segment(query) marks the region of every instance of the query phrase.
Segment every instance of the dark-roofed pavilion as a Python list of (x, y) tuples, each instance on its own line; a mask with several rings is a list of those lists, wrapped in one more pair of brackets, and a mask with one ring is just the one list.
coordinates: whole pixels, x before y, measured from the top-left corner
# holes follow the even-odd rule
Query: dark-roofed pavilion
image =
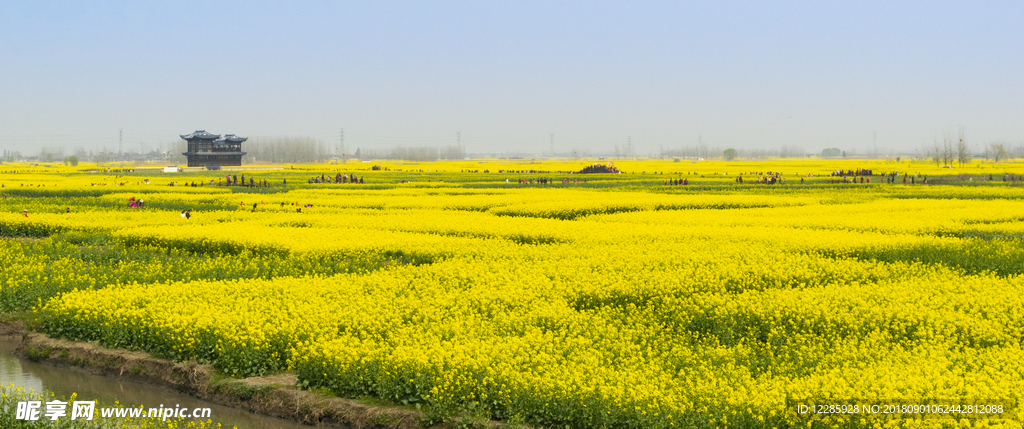
[(241, 159), (246, 153), (241, 151), (241, 145), (247, 138), (229, 134), (222, 136), (209, 133), (204, 130), (198, 130), (194, 132), (180, 137), (188, 142), (188, 151), (183, 153), (188, 159), (188, 167), (217, 166), (241, 166)]

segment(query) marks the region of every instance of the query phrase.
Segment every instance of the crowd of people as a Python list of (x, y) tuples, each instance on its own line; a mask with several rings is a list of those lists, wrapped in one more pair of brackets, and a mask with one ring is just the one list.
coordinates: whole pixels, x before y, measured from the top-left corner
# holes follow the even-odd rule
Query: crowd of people
[(354, 175), (350, 176), (347, 174), (337, 173), (334, 177), (322, 174), (319, 177), (315, 176), (307, 180), (307, 183), (311, 184), (320, 183), (339, 183), (346, 184), (344, 183), (360, 184), (364, 183), (363, 177), (357, 177)]
[[(237, 186), (260, 187), (269, 187), (269, 182), (264, 179), (257, 181), (252, 177), (250, 176), (247, 184), (245, 174), (243, 173), (240, 181), (237, 175), (226, 175), (226, 186)], [(211, 179), (211, 186), (213, 183)]]
[[(182, 186), (176, 181), (169, 182), (167, 186), (203, 187), (207, 185), (212, 186), (241, 186), (253, 188), (266, 188), (270, 187), (270, 183), (266, 179), (262, 179), (257, 182), (254, 177), (249, 177), (248, 182), (246, 179), (245, 174), (242, 174), (240, 179), (237, 175), (226, 175), (224, 179), (215, 183), (213, 179), (211, 179), (208, 184), (201, 180), (199, 181), (184, 182)], [(147, 179), (146, 184), (149, 184)]]
[(873, 176), (873, 170), (869, 169), (856, 169), (854, 170), (845, 170), (847, 171), (840, 170), (836, 170), (831, 173), (830, 176)]
[[(506, 173), (517, 174), (540, 174), (551, 173), (550, 171), (532, 170), (498, 170), (497, 172), (500, 174)], [(484, 172), (488, 172), (488, 170), (484, 170)], [(479, 172), (477, 171), (470, 171), (473, 172)], [(466, 172), (471, 172), (467, 170)], [(562, 173), (561, 171), (557, 173)]]
[[(766, 184), (773, 185), (777, 183), (785, 183), (785, 180), (780, 172), (761, 172), (759, 173), (751, 172), (746, 175), (756, 175), (757, 179), (748, 179), (747, 182), (759, 184)], [(741, 174), (734, 179), (735, 182), (740, 184), (745, 183), (743, 178), (744, 174)]]
[[(896, 184), (902, 182), (902, 184), (915, 184), (920, 178), (924, 184), (928, 184), (927, 177), (919, 174), (910, 175), (909, 173), (889, 172), (887, 173), (880, 173), (876, 180), (880, 183)], [(849, 176), (843, 175), (841, 179), (831, 179), (829, 183), (872, 183), (872, 175), (851, 175)]]
[[(518, 184), (526, 185), (533, 184), (541, 184), (545, 185), (560, 182), (564, 184), (571, 184), (587, 183), (587, 178), (570, 178), (556, 179), (544, 177), (539, 178), (522, 178), (516, 179)], [(506, 178), (506, 184), (511, 184), (510, 180)]]

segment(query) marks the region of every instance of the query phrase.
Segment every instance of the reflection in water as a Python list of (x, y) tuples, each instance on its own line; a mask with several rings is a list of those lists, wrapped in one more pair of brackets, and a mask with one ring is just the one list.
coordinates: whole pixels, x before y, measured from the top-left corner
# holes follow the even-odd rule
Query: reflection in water
[(43, 388), (43, 383), (41, 379), (33, 374), (24, 370), (19, 360), (10, 355), (10, 351), (4, 350), (5, 353), (0, 357), (0, 384), (7, 385), (12, 384), (23, 387), (26, 390), (32, 389), (36, 392), (42, 392)]
[(96, 400), (105, 405), (119, 401), (122, 405), (135, 407), (141, 405), (146, 408), (162, 406), (170, 407), (211, 408), (211, 418), (229, 428), (234, 425), (240, 428), (268, 429), (277, 428), (300, 428), (305, 427), (297, 422), (255, 414), (248, 411), (227, 407), (204, 401), (169, 388), (110, 377), (93, 375), (76, 368), (50, 366), (16, 358), (12, 354), (20, 342), (20, 338), (8, 337), (0, 337), (0, 382), (4, 385), (12, 384), (40, 392), (44, 388), (52, 392), (58, 397), (68, 398), (73, 393), (77, 393), (78, 400)]

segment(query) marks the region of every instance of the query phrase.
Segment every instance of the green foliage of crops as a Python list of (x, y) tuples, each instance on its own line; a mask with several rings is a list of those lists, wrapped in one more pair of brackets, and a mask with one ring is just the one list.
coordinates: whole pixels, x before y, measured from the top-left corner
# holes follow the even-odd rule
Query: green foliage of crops
[[(548, 171), (495, 173), (436, 172), (429, 165), (401, 167), (404, 171), (359, 171), (372, 185), (308, 183), (316, 170), (270, 173), (274, 188), (174, 187), (153, 176), (150, 185), (103, 185), (101, 194), (20, 194), (0, 206), (0, 304), (6, 312), (34, 307), (42, 329), (51, 335), (146, 351), (172, 359), (209, 362), (226, 375), (243, 377), (293, 370), (301, 385), (351, 397), (370, 397), (417, 406), (440, 418), (467, 413), (547, 427), (922, 427), (967, 426), (966, 421), (883, 422), (844, 417), (808, 422), (788, 411), (785, 400), (1024, 399), (1024, 276), (1024, 190), (1011, 181), (979, 179), (962, 186), (842, 181), (822, 165), (806, 163), (773, 186), (735, 180), (741, 170), (749, 180), (764, 175), (741, 163), (698, 168), (682, 162), (648, 162), (641, 173), (578, 176)], [(92, 189), (95, 177), (50, 178), (57, 189)], [(134, 195), (153, 203), (136, 211), (123, 204)], [(983, 420), (972, 424), (1019, 427), (1015, 420)], [(188, 173), (181, 181), (217, 178), (209, 173)], [(781, 163), (763, 166), (768, 172), (789, 168)], [(668, 180), (685, 177), (692, 185), (670, 184)], [(179, 215), (192, 207), (191, 220)]]

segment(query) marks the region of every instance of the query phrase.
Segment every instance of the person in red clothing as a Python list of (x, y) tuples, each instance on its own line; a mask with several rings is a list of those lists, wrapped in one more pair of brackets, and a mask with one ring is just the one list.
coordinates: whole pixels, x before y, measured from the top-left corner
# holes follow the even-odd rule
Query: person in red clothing
[(28, 217), (28, 213), (27, 209), (24, 209), (23, 212), (23, 216), (27, 218)]

